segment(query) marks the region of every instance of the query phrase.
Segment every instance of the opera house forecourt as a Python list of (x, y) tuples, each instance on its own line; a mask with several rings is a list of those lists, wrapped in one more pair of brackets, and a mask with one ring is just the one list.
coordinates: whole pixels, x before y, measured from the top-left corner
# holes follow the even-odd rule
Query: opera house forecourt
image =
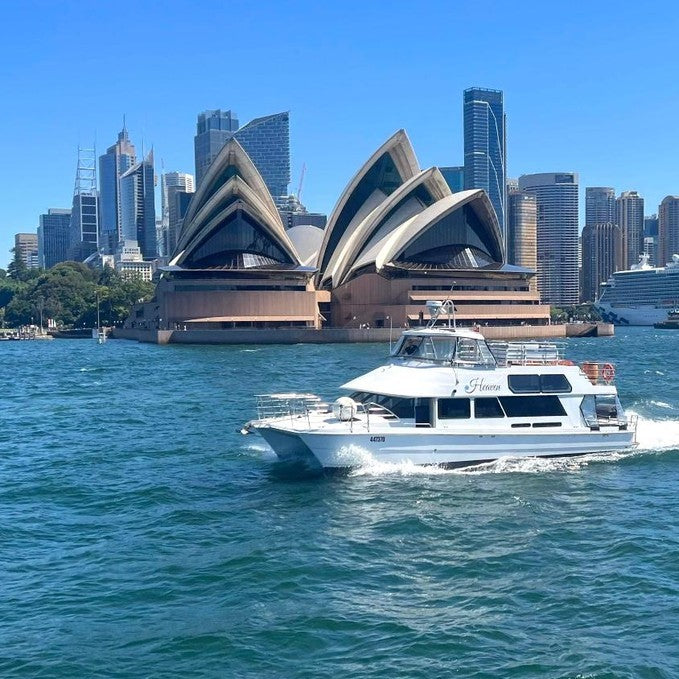
[(235, 139), (228, 141), (210, 167), (189, 205), (175, 253), (162, 272), (153, 301), (134, 308), (125, 325), (126, 329), (186, 332), (201, 330), (369, 328), (401, 327), (418, 324), (426, 311), (426, 300), (454, 299), (459, 325), (543, 326), (549, 322), (549, 306), (540, 304), (538, 293), (530, 283), (535, 271), (507, 264), (497, 219), (489, 198), (482, 189), (452, 193), (438, 167), (421, 170), (406, 133), (401, 129), (379, 147), (350, 181), (337, 202), (325, 229), (302, 225), (286, 231), (268, 189), (249, 157)]

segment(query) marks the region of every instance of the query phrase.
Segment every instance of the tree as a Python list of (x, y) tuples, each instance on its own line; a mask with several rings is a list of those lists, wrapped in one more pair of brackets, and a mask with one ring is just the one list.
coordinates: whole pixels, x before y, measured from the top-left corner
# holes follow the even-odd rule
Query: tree
[(10, 278), (19, 281), (25, 281), (29, 278), (28, 273), (29, 269), (22, 257), (19, 250), (15, 247), (10, 250), (14, 255), (12, 260), (8, 266), (7, 272)]

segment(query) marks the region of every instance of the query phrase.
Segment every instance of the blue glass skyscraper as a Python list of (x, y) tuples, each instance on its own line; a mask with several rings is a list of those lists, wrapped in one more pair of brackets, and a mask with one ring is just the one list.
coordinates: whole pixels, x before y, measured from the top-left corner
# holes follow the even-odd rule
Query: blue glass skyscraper
[(71, 209), (50, 208), (47, 213), (39, 215), (38, 238), (38, 251), (39, 267), (48, 269), (56, 264), (67, 260), (70, 240), (70, 229)]
[(120, 176), (136, 163), (136, 151), (134, 146), (130, 141), (126, 127), (123, 127), (115, 144), (108, 148), (106, 154), (99, 157), (100, 207), (100, 233), (99, 246), (109, 253), (113, 252), (121, 237), (121, 219)]
[(120, 179), (121, 209), (121, 241), (137, 241), (142, 254), (145, 259), (154, 259), (157, 255), (157, 241), (156, 236), (153, 152), (150, 152), (144, 160), (133, 166), (122, 175)]
[(275, 199), (280, 197), (287, 196), (290, 179), (290, 146), (289, 115), (288, 111), (254, 119), (239, 130), (233, 135), (241, 145), (255, 165), (271, 194)]
[(196, 134), (194, 138), (195, 168), (196, 188), (198, 187), (213, 160), (225, 144), (234, 134), (238, 130), (239, 122), (236, 113), (230, 110), (224, 111), (218, 109), (205, 111), (198, 115)]
[(470, 88), (464, 91), (464, 171), (465, 189), (484, 189), (488, 194), (495, 209), (503, 239), (506, 244), (506, 120), (503, 101), (503, 91), (480, 88)]

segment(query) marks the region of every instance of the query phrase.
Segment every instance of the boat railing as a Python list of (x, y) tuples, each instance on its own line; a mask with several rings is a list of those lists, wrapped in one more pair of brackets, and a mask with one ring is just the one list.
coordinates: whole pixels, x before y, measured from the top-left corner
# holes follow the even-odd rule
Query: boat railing
[(487, 343), (499, 367), (505, 367), (515, 365), (525, 366), (534, 365), (556, 365), (562, 362), (565, 354), (565, 347), (560, 344), (549, 342), (512, 342), (495, 341)]
[(285, 418), (289, 418), (294, 425), (295, 418), (306, 417), (308, 423), (310, 413), (327, 409), (328, 405), (318, 395), (307, 393), (278, 393), (276, 394), (262, 394), (256, 395), (258, 420)]

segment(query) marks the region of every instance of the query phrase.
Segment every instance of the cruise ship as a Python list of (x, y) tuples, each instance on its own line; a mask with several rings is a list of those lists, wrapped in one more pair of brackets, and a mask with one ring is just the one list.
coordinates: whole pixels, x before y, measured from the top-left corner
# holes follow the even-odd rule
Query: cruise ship
[(629, 270), (614, 272), (606, 283), (602, 283), (602, 292), (594, 306), (605, 321), (619, 325), (650, 326), (665, 320), (669, 312), (679, 306), (679, 254), (672, 255), (672, 261), (665, 266), (657, 268), (650, 266), (648, 254), (640, 256), (640, 262)]

